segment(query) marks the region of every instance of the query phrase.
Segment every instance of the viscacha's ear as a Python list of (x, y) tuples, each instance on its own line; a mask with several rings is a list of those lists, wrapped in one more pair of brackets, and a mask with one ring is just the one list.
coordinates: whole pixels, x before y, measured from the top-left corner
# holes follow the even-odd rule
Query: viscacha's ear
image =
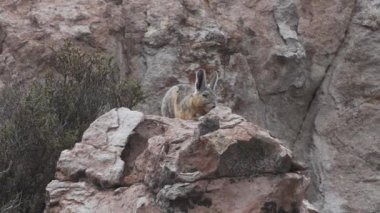
[(201, 69), (199, 69), (196, 74), (195, 90), (198, 91), (202, 91), (202, 90), (206, 89), (206, 75), (205, 70)]
[(215, 72), (209, 86), (211, 89), (215, 91), (219, 78), (218, 73), (219, 72)]

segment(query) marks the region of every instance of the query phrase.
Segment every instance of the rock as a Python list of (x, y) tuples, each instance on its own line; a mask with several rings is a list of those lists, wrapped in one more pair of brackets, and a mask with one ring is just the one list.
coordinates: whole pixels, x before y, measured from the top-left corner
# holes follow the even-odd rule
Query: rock
[[(220, 0), (180, 0), (157, 0), (153, 2), (148, 0), (75, 0), (68, 2), (60, 0), (20, 1), (2, 0), (0, 4), (0, 85), (13, 82), (26, 83), (39, 77), (49, 68), (50, 47), (56, 48), (66, 39), (74, 40), (76, 44), (90, 51), (98, 49), (113, 55), (119, 66), (123, 77), (136, 77), (142, 80), (144, 89), (150, 97), (136, 108), (148, 114), (159, 114), (161, 99), (169, 87), (179, 83), (193, 83), (195, 69), (202, 67), (210, 74), (217, 70), (220, 74), (220, 83), (217, 89), (221, 102), (246, 119), (261, 126), (294, 150), (297, 157), (305, 162), (311, 171), (311, 186), (308, 191), (308, 200), (324, 212), (378, 212), (380, 207), (377, 197), (378, 179), (379, 133), (378, 129), (379, 81), (378, 75), (379, 5), (378, 1), (332, 0), (311, 1), (277, 0), (273, 1), (243, 0), (230, 1)], [(230, 124), (220, 122), (220, 129)], [(133, 182), (137, 179), (130, 176), (128, 181)], [(236, 123), (239, 119), (230, 121), (232, 126)], [(354, 164), (354, 169), (343, 169)]]
[(159, 212), (158, 208), (154, 206), (154, 199), (146, 187), (142, 184), (137, 184), (127, 188), (125, 187), (121, 187), (114, 190), (101, 191), (91, 184), (84, 182), (65, 182), (54, 180), (47, 186), (49, 203), (45, 210), (45, 212), (91, 212), (141, 212), (139, 213)]
[[(271, 137), (267, 132), (251, 123), (243, 122), (223, 129), (219, 129), (204, 135), (191, 134), (197, 126), (194, 126), (187, 131), (182, 130), (183, 124), (178, 125), (177, 121), (173, 123), (165, 120), (166, 131), (164, 135), (160, 135), (153, 137), (148, 140), (148, 146), (145, 152), (141, 156), (136, 159), (136, 171), (145, 173), (144, 180), (154, 187), (161, 187), (168, 183), (180, 181), (185, 182), (192, 182), (206, 178), (225, 177), (236, 177), (259, 174), (261, 173), (276, 174), (289, 171), (292, 163), (290, 151), (281, 145), (279, 141)], [(144, 122), (153, 122), (149, 120), (158, 118), (147, 116)], [(149, 168), (145, 165), (153, 165)]]
[[(102, 49), (115, 56), (123, 75), (132, 75), (140, 78), (147, 93), (151, 94), (145, 104), (140, 104), (139, 109), (150, 114), (158, 114), (161, 100), (167, 89), (177, 83), (191, 83), (194, 76), (194, 70), (203, 66), (210, 74), (216, 70), (222, 75), (218, 91), (222, 102), (246, 118), (270, 130), (272, 134), (286, 142), (293, 142), (296, 138), (311, 99), (344, 35), (350, 13), (354, 6), (350, 0), (346, 5), (321, 3), (312, 6), (306, 2), (297, 2), (292, 0), (263, 2), (239, 0), (233, 4), (222, 1), (188, 1), (160, 0), (153, 3), (147, 0), (118, 1), (76, 0), (69, 4), (61, 0), (31, 2), (24, 2), (5, 0), (0, 5), (4, 12), (0, 14), (0, 40), (3, 52), (7, 53), (7, 60), (0, 60), (0, 66), (7, 70), (0, 76), (1, 80), (10, 81), (14, 75), (13, 80), (26, 81), (48, 67), (48, 59), (51, 54), (50, 47), (57, 47), (66, 39), (70, 39), (89, 49), (93, 48)], [(310, 19), (309, 14), (324, 13), (317, 19)], [(343, 20), (344, 24), (337, 24), (337, 20)], [(323, 11), (329, 11), (326, 16)]]
[[(300, 175), (296, 174), (286, 174), (285, 176), (277, 177), (238, 178), (221, 178), (216, 180), (202, 181), (198, 181), (194, 183), (186, 184), (176, 184), (169, 186), (165, 186), (158, 194), (158, 200), (162, 206), (176, 210), (181, 210), (181, 208), (189, 208), (189, 212), (250, 212), (301, 212), (300, 207), (299, 198), (304, 196), (303, 193), (308, 182)], [(283, 199), (284, 192), (289, 194), (292, 198), (289, 200)], [(228, 195), (234, 195), (233, 198)]]
[(219, 117), (215, 116), (211, 116), (209, 117), (204, 117), (200, 119), (200, 122), (197, 129), (198, 131), (199, 129), (198, 133), (198, 137), (199, 137), (208, 133), (211, 132), (215, 131), (220, 128), (219, 121)]
[(300, 136), (293, 146), (296, 154), (306, 162), (310, 162), (309, 166), (312, 170), (312, 183), (308, 193), (308, 198), (317, 208), (326, 213), (345, 212), (380, 212), (380, 187), (378, 179), (380, 164), (380, 107), (380, 98), (379, 70), (372, 65), (380, 63), (380, 43), (375, 41), (379, 41), (380, 36), (376, 29), (376, 23), (379, 19), (374, 15), (374, 11), (380, 13), (379, 4), (371, 1), (358, 1), (356, 10), (352, 22), (347, 30), (345, 39), (338, 51), (318, 92), (305, 120), (305, 124), (300, 132)]
[(305, 210), (306, 208), (306, 212), (311, 213), (318, 213), (318, 211), (313, 205), (308, 202), (310, 201), (304, 200), (303, 199), (303, 203)]
[(126, 108), (120, 108), (118, 109), (114, 109), (100, 117), (90, 125), (89, 129), (86, 130), (83, 135), (82, 142), (75, 144), (74, 148), (70, 150), (64, 150), (61, 154), (57, 166), (56, 178), (63, 181), (71, 181), (83, 179), (91, 179), (92, 182), (103, 187), (111, 187), (117, 185), (119, 185), (123, 175), (124, 166), (124, 162), (120, 157), (129, 137), (134, 129), (143, 119), (143, 113), (132, 111)]
[(213, 110), (198, 121), (190, 121), (147, 115), (124, 108), (113, 109), (93, 122), (84, 134), (81, 142), (76, 144), (73, 149), (63, 151), (57, 164), (56, 180), (49, 183), (46, 189), (48, 193), (45, 212), (119, 212), (123, 211), (132, 212), (261, 212), (284, 211), (308, 212), (304, 199), (309, 180), (303, 173), (292, 167), (295, 162), (290, 151), (282, 145), (281, 141), (270, 136), (268, 132), (260, 127), (231, 112), (229, 108), (220, 106)]

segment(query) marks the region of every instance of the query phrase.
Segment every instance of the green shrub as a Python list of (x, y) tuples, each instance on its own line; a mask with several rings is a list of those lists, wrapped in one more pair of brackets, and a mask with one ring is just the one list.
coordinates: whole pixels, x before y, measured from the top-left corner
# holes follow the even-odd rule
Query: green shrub
[[(31, 84), (24, 96), (21, 89), (13, 86), (5, 88), (0, 95), (0, 171), (5, 171), (0, 177), (0, 206), (0, 210), (8, 212), (41, 212), (44, 207), (44, 195), (46, 185), (54, 176), (56, 162), (62, 150), (72, 147), (75, 142), (80, 141), (81, 134), (99, 115), (115, 107), (125, 106), (131, 108), (145, 98), (139, 81), (133, 79), (121, 80), (119, 71), (110, 58), (98, 53), (89, 54), (67, 42), (60, 50), (54, 52), (51, 62), (52, 71), (50, 71), (44, 80)], [(9, 167), (9, 171), (5, 170)]]

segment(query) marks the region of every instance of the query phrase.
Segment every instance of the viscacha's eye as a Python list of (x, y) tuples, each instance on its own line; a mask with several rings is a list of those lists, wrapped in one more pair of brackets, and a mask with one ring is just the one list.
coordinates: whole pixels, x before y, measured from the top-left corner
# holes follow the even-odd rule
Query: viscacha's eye
[(206, 98), (209, 96), (207, 95), (209, 94), (205, 93), (201, 95)]

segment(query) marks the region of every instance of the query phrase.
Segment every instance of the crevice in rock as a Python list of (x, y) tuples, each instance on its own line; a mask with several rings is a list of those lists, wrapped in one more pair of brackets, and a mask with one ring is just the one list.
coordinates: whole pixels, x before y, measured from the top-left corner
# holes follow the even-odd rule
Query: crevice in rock
[[(285, 211), (283, 207), (278, 204), (274, 201), (269, 201), (265, 203), (264, 204), (261, 208), (261, 213), (287, 213), (287, 211)], [(298, 213), (301, 211), (296, 207), (298, 206), (297, 203), (293, 202), (291, 205), (291, 208), (290, 213)]]
[(136, 133), (132, 135), (131, 135), (128, 142), (123, 150), (121, 155), (121, 159), (125, 162), (124, 167), (124, 172), (123, 176), (127, 176), (128, 175), (132, 172), (136, 158), (146, 149), (148, 145), (147, 140), (148, 142), (148, 139), (141, 135), (137, 133)]
[(123, 0), (109, 0), (110, 2), (116, 5), (121, 5), (123, 2)]
[(254, 141), (246, 142), (238, 142), (230, 146), (220, 157), (219, 165), (218, 169), (215, 173), (215, 177), (231, 176), (232, 173), (235, 176), (247, 176), (256, 174), (269, 173), (274, 173), (276, 174), (289, 172), (292, 166), (292, 162), (290, 158), (283, 157), (277, 158), (273, 155), (277, 155), (276, 148), (275, 144), (267, 143), (265, 141), (254, 139)]
[(171, 208), (178, 209), (184, 212), (188, 212), (189, 209), (194, 209), (195, 206), (203, 206), (207, 208), (210, 208), (212, 205), (212, 200), (209, 198), (203, 196), (203, 193), (197, 192), (199, 193), (192, 193), (194, 192), (187, 194), (187, 198), (178, 198), (174, 200), (169, 202), (170, 203), (169, 205)]
[[(328, 66), (326, 67), (325, 72), (317, 87), (316, 87), (310, 100), (308, 103), (306, 111), (303, 117), (302, 122), (295, 138), (291, 143), (291, 149), (294, 149), (297, 145), (297, 144), (301, 139), (302, 134), (306, 131), (310, 131), (310, 142), (306, 145), (308, 149), (306, 155), (310, 158), (311, 150), (314, 144), (311, 137), (313, 133), (312, 128), (314, 127), (309, 127), (312, 129), (307, 129), (308, 122), (314, 122), (315, 117), (317, 116), (317, 112), (313, 112), (315, 105), (318, 104), (318, 99), (323, 89), (322, 87), (332, 74), (336, 60), (340, 55), (342, 51), (346, 46), (348, 37), (351, 27), (353, 24), (353, 18), (355, 14), (357, 6), (357, 1), (355, 1), (354, 4), (355, 5), (351, 11), (350, 18), (347, 24), (342, 40), (334, 53), (332, 58)], [(322, 184), (323, 178), (321, 177), (324, 169), (322, 165), (313, 165), (316, 164), (321, 164), (321, 162), (312, 162), (312, 167), (310, 172), (311, 177), (311, 181), (310, 186), (307, 193), (306, 198), (313, 200), (311, 197), (314, 197), (314, 201), (322, 202), (322, 203), (326, 200), (326, 196), (324, 192), (320, 187)]]
[(122, 177), (124, 178), (124, 181), (120, 181), (127, 185), (132, 184), (137, 182), (141, 182), (141, 177), (137, 174), (135, 174), (135, 162), (138, 157), (145, 151), (148, 146), (148, 140), (152, 137), (162, 134), (166, 131), (166, 127), (161, 123), (155, 120), (146, 119), (140, 123), (135, 129), (133, 134), (129, 138), (127, 143), (123, 151), (122, 150), (121, 158), (124, 162), (124, 168)]
[[(351, 12), (350, 19), (348, 22), (346, 29), (344, 33), (344, 36), (342, 40), (334, 54), (333, 53), (334, 56), (328, 66), (326, 67), (325, 72), (317, 87), (315, 89), (309, 102), (308, 102), (306, 110), (302, 120), (301, 125), (296, 136), (294, 140), (291, 144), (291, 145), (293, 149), (295, 145), (300, 138), (301, 135), (304, 129), (306, 121), (314, 104), (313, 103), (317, 101), (318, 95), (322, 89), (322, 85), (323, 85), (326, 79), (326, 78), (330, 73), (337, 58), (340, 54), (340, 53), (345, 46), (346, 42), (352, 23), (354, 14), (355, 14), (355, 8), (357, 7), (354, 7)], [(354, 4), (356, 5), (356, 0)]]
[(82, 180), (86, 180), (86, 171), (84, 170), (80, 170), (72, 176), (70, 177), (71, 179), (71, 181), (76, 182), (78, 182)]
[(0, 55), (2, 54), (4, 49), (3, 49), (4, 47), (3, 46), (5, 42), (5, 40), (7, 36), (7, 34), (4, 28), (5, 27), (0, 24)]

